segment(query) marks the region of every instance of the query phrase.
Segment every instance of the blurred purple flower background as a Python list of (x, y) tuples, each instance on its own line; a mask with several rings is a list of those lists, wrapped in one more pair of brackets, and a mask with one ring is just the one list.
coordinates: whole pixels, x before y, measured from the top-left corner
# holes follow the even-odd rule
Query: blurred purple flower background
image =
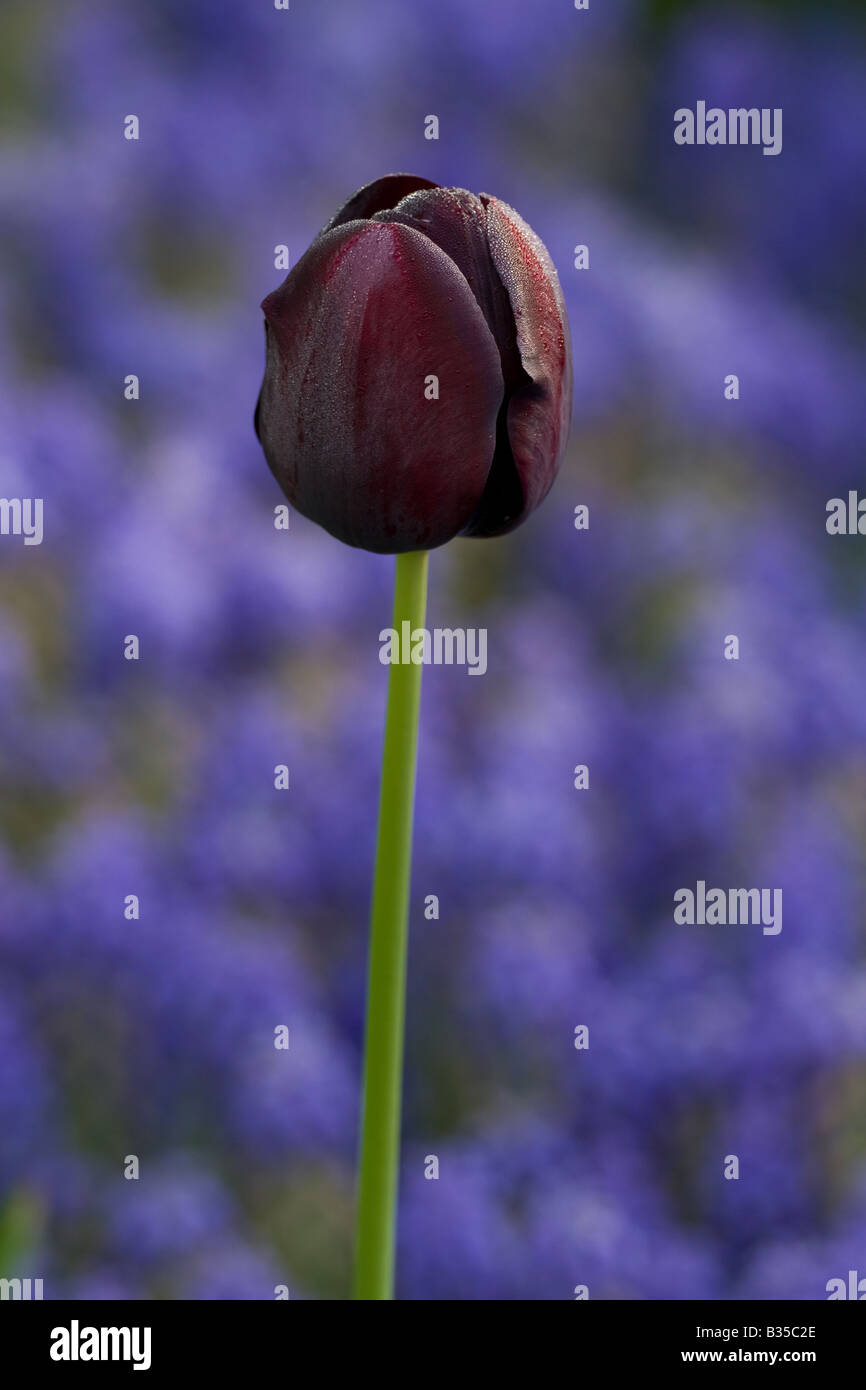
[[(408, 1299), (570, 1299), (583, 1283), (593, 1299), (824, 1299), (826, 1280), (866, 1266), (866, 852), (866, 627), (862, 541), (825, 534), (825, 503), (859, 482), (864, 434), (866, 65), (861, 26), (819, 6), (725, 8), (607, 3), (578, 13), (564, 0), (292, 5), (84, 0), (70, 7), (10, 4), (0, 18), (0, 234), (6, 274), (0, 297), (0, 495), (44, 498), (44, 544), (0, 536), (0, 1206), (30, 1212), (8, 1273), (44, 1277), (46, 1298), (220, 1299), (345, 1298), (349, 1287), (365, 953), (385, 683), (377, 635), (388, 624), (391, 561), (346, 549), (299, 517), (275, 531), (276, 491), (251, 428), (264, 354), (259, 300), (279, 283), (273, 248), (288, 244), (293, 264), (335, 207), (366, 180), (400, 169), (511, 201), (543, 237), (560, 272), (574, 335), (576, 411), (569, 460), (548, 502), (523, 530), (498, 542), (456, 542), (433, 556), (430, 625), (487, 627), (490, 668), (482, 681), (449, 667), (425, 672), (412, 919), (398, 1296)], [(697, 101), (784, 108), (783, 152), (675, 146), (673, 109)], [(784, 889), (784, 930), (675, 926), (673, 893), (698, 881)], [(722, 659), (725, 634), (740, 636), (740, 661)], [(723, 399), (726, 374), (740, 375), (741, 400)], [(724, 1155), (739, 1155), (740, 1181), (723, 1179)], [(128, 633), (140, 636), (140, 661), (122, 659)], [(278, 763), (290, 765), (291, 790), (273, 789)], [(140, 376), (141, 400), (123, 399), (127, 374)], [(423, 139), (426, 114), (440, 117), (439, 142)], [(590, 789), (574, 790), (574, 765), (589, 765)], [(590, 506), (590, 530), (573, 529), (577, 504)], [(425, 1155), (439, 1156), (439, 1182), (424, 1180)], [(590, 247), (590, 269), (573, 269), (575, 245)], [(141, 139), (123, 139), (123, 117), (135, 113)], [(126, 895), (139, 895), (140, 920), (124, 919)], [(442, 915), (425, 920), (424, 897), (436, 893)], [(123, 1179), (128, 1154), (141, 1162), (139, 1181)]]

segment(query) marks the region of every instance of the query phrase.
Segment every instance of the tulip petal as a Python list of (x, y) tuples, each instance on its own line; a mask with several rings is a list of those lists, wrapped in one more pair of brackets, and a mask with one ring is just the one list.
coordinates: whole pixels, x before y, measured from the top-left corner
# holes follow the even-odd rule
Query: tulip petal
[(509, 297), (492, 260), (488, 242), (486, 209), (480, 199), (466, 189), (435, 187), (409, 193), (393, 209), (375, 213), (373, 220), (412, 226), (427, 236), (448, 255), (469, 283), (500, 350), (503, 375), (507, 394), (525, 379), (517, 345), (514, 318)]
[[(509, 297), (524, 380), (509, 392), (506, 412), (508, 441), (522, 496), (522, 507), (517, 515), (507, 514), (514, 506), (507, 500), (504, 515), (499, 490), (506, 499), (513, 498), (514, 486), (505, 469), (499, 485), (494, 467), (485, 498), (467, 534), (486, 536), (501, 534), (514, 528), (543, 500), (553, 483), (568, 438), (572, 409), (573, 379), (567, 312), (555, 268), (543, 243), (514, 209), (494, 197), (483, 194), (479, 197), (487, 213), (487, 237), (493, 262)], [(497, 462), (501, 464), (503, 456), (497, 448)]]
[(394, 207), (407, 195), (422, 189), (435, 189), (437, 185), (421, 177), (407, 174), (393, 174), (379, 178), (365, 185), (350, 197), (326, 224), (325, 232), (353, 220), (370, 218), (375, 214)]
[(571, 419), (571, 377), (570, 348), (564, 304), (553, 264), (542, 242), (512, 208), (496, 199), (455, 188), (438, 187), (409, 193), (395, 208), (374, 214), (373, 220), (414, 226), (442, 248), (468, 280), (499, 348), (505, 393), (494, 456), (484, 493), (463, 534), (475, 536), (501, 534), (516, 527), (544, 498), (556, 475)]
[[(493, 458), (497, 421), (504, 390), (498, 349), (467, 281), (444, 252), (415, 228), (376, 221), (353, 221), (322, 233), (279, 288), (262, 302), (267, 324), (267, 365), (257, 413), (257, 428), (269, 465), (293, 506), (346, 543), (386, 553), (432, 548), (445, 543), (464, 528), (482, 496)], [(438, 400), (425, 398), (425, 383), (430, 376), (438, 377)]]

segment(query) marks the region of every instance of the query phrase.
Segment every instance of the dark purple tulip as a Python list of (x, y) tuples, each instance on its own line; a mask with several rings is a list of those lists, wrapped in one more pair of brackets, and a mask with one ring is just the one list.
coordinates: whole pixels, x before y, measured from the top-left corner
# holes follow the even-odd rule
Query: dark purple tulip
[(268, 356), (254, 423), (269, 465), (288, 499), (299, 511), (348, 544), (388, 553), (434, 548), (457, 536), (494, 536), (515, 528), (539, 505), (553, 483), (566, 441), (571, 418), (572, 368), (566, 311), (555, 269), (543, 243), (511, 207), (492, 196), (443, 187), (410, 175), (390, 175), (361, 188), (334, 216), (280, 286), (263, 301)]

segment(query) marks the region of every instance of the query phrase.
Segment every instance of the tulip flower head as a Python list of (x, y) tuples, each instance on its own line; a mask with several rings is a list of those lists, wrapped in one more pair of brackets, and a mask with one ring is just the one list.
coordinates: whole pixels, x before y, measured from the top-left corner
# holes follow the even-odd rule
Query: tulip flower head
[(561, 461), (571, 418), (572, 370), (567, 315), (556, 272), (544, 244), (513, 209), (493, 196), (438, 186), (413, 175), (389, 175), (363, 187), (337, 212), (279, 287), (262, 304), (266, 322), (266, 368), (254, 421), (268, 464), (292, 506), (346, 543), (384, 554), (432, 549), (459, 535), (489, 537), (513, 530), (537, 507), (550, 489)]

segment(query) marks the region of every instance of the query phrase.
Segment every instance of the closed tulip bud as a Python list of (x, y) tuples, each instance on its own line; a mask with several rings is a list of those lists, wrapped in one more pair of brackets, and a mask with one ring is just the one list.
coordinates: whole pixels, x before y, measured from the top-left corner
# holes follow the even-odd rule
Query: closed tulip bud
[(511, 207), (492, 196), (445, 188), (409, 175), (390, 175), (361, 188), (334, 216), (280, 286), (262, 302), (266, 323), (266, 368), (254, 422), (269, 465), (292, 506), (348, 544), (387, 554), (430, 549), (459, 535), (487, 537), (513, 530), (539, 505), (553, 483), (565, 445), (571, 417), (572, 371), (567, 315), (555, 269), (543, 243)]

